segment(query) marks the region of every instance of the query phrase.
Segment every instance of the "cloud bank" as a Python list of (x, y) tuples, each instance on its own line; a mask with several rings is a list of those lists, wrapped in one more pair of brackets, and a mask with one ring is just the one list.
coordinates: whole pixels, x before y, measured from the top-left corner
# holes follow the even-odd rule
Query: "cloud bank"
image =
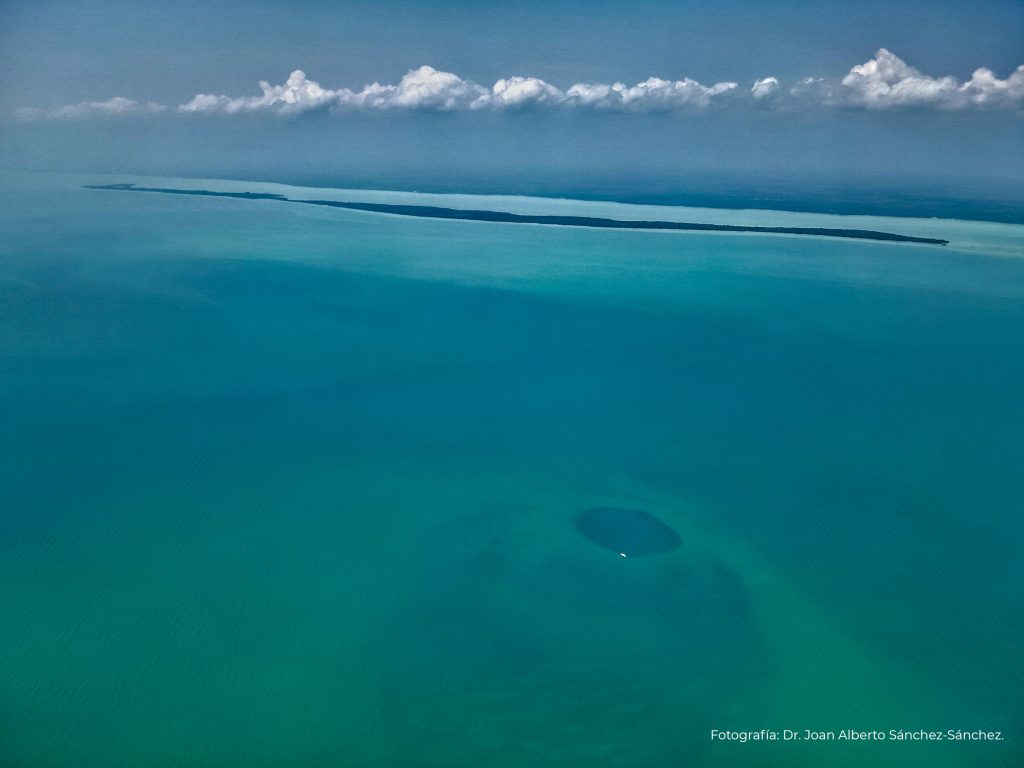
[(709, 87), (689, 78), (675, 82), (652, 78), (631, 87), (621, 84), (576, 84), (564, 91), (540, 78), (516, 76), (500, 79), (489, 89), (451, 73), (440, 71), (428, 66), (423, 66), (408, 72), (397, 85), (385, 85), (375, 82), (355, 91), (346, 88), (330, 90), (311, 80), (300, 70), (293, 71), (284, 85), (271, 85), (265, 81), (260, 83), (261, 96), (231, 97), (222, 95), (200, 94), (178, 108), (180, 112), (234, 114), (239, 112), (272, 111), (286, 114), (328, 108), (339, 110), (417, 110), (434, 111), (481, 110), (513, 110), (544, 106), (588, 107), (624, 111), (660, 111), (689, 106), (708, 107), (715, 96), (728, 92), (736, 87), (736, 83), (717, 83)]
[[(642, 113), (705, 110), (719, 106), (757, 106), (775, 108), (815, 107), (878, 110), (931, 109), (950, 111), (997, 109), (1024, 111), (1024, 64), (1002, 80), (988, 68), (979, 68), (963, 83), (952, 76), (927, 76), (884, 48), (866, 62), (854, 66), (842, 77), (806, 77), (787, 85), (772, 75), (758, 79), (748, 88), (731, 81), (706, 85), (689, 77), (674, 81), (653, 77), (631, 86), (621, 83), (577, 83), (563, 89), (536, 77), (515, 76), (499, 79), (491, 88), (426, 65), (407, 72), (397, 84), (370, 83), (357, 91), (349, 88), (330, 89), (307, 77), (303, 70), (295, 70), (282, 85), (259, 82), (260, 95), (234, 96), (199, 93), (175, 110), (183, 114), (208, 114), (273, 113), (285, 115), (317, 111), (345, 112), (362, 111), (519, 111), (537, 108), (549, 108)], [(151, 114), (168, 110), (165, 105), (116, 97), (104, 102), (84, 102), (52, 109), (19, 108), (18, 116), (24, 119), (69, 119), (103, 116)]]

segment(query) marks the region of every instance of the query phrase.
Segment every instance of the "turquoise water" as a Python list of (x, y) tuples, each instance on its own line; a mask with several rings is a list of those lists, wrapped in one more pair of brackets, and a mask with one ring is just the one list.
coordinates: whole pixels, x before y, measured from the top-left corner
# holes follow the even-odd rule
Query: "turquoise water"
[[(607, 203), (362, 192), (364, 199), (533, 212), (793, 226), (845, 226), (949, 238), (947, 247), (773, 236), (610, 231), (416, 219), (268, 202), (88, 191), (80, 185), (147, 179), (13, 176), (2, 183), (0, 261), (0, 761), (3, 766), (862, 766), (1014, 766), (1024, 761), (1024, 567), (1019, 556), (1024, 539), (1024, 227), (969, 222), (623, 206)], [(1002, 730), (1002, 743), (711, 743), (710, 729)], [(579, 513), (603, 507), (643, 510), (674, 529), (682, 544), (668, 552), (626, 559), (580, 534)], [(240, 183), (175, 180), (173, 186), (237, 189)], [(301, 189), (244, 183), (252, 191)]]

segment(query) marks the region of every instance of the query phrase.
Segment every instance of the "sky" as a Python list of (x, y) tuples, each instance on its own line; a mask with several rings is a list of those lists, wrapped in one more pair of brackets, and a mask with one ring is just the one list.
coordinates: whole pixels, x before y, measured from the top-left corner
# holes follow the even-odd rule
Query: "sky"
[(364, 186), (552, 191), (598, 187), (655, 191), (697, 185), (848, 184), (868, 190), (900, 187), (1013, 196), (1024, 170), (1024, 2), (1001, 0), (966, 2), (756, 2), (729, 0), (714, 2), (385, 2), (60, 2), (0, 1), (0, 167), (221, 176)]

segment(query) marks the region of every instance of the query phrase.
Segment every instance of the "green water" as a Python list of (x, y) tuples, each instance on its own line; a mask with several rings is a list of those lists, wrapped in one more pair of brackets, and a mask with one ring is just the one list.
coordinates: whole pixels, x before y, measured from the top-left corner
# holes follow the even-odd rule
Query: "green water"
[[(0, 766), (137, 768), (165, 766), (1015, 766), (1024, 763), (1024, 519), (1024, 226), (676, 209), (678, 219), (862, 227), (951, 239), (948, 248), (772, 236), (627, 232), (417, 219), (262, 202), (87, 191), (80, 184), (137, 179), (8, 177), (0, 196)], [(580, 534), (573, 522), (582, 510), (606, 506), (645, 510), (676, 530), (683, 545), (667, 554), (623, 559)], [(711, 743), (710, 730), (1001, 730), (1002, 743)], [(494, 199), (472, 206), (607, 215), (613, 204)]]

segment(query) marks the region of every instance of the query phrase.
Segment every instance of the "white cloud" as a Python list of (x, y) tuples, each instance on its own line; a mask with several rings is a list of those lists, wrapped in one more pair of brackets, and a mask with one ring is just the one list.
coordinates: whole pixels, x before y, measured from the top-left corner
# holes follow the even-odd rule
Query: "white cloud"
[(178, 111), (233, 114), (241, 112), (269, 111), (284, 114), (291, 114), (335, 107), (342, 109), (415, 109), (449, 111), (464, 108), (471, 108), (487, 96), (487, 89), (453, 74), (440, 71), (428, 66), (422, 66), (408, 72), (397, 85), (374, 83), (365, 86), (357, 92), (347, 88), (331, 90), (308, 78), (302, 70), (294, 70), (284, 85), (272, 85), (265, 81), (259, 83), (262, 96), (230, 97), (222, 95), (200, 94), (179, 107)]
[(482, 100), (486, 99), (486, 89), (471, 81), (461, 79), (455, 74), (439, 71), (427, 66), (422, 66), (407, 73), (400, 81), (394, 99), (394, 106), (418, 109), (436, 109), (446, 111), (467, 107), (479, 106)]
[(738, 84), (731, 82), (718, 83), (709, 87), (689, 78), (677, 81), (669, 81), (658, 78), (651, 78), (621, 92), (623, 107), (645, 111), (671, 109), (683, 106), (692, 106), (703, 107), (708, 105), (712, 97), (728, 92), (736, 88)]
[(974, 71), (972, 78), (961, 86), (961, 92), (969, 103), (976, 106), (1009, 107), (1024, 107), (1024, 65), (1020, 65), (1010, 76), (1003, 80), (998, 79), (990, 69), (980, 68)]
[(970, 80), (962, 83), (952, 76), (934, 77), (925, 75), (883, 47), (869, 61), (853, 67), (841, 81), (846, 103), (871, 109), (888, 109), (904, 107), (932, 107), (940, 109), (959, 110), (975, 107), (1024, 107), (1024, 66), (1018, 68), (1006, 80), (999, 80), (991, 70), (982, 68), (975, 71)]
[(440, 71), (428, 66), (422, 66), (406, 73), (397, 85), (382, 85), (376, 82), (366, 86), (359, 92), (340, 92), (336, 102), (340, 107), (358, 109), (409, 109), (447, 111), (478, 107), (486, 101), (487, 91), (482, 86), (451, 73)]
[(778, 92), (780, 83), (778, 79), (772, 76), (755, 80), (750, 92), (751, 96), (755, 99), (763, 99)]
[(358, 109), (386, 109), (394, 106), (394, 99), (398, 88), (393, 85), (382, 85), (376, 82), (366, 86), (359, 92), (349, 91), (338, 99), (338, 105), (345, 108)]
[[(281, 86), (260, 81), (260, 95), (232, 96), (201, 93), (177, 108), (180, 113), (232, 114), (262, 112), (294, 114), (316, 110), (353, 111), (419, 110), (434, 111), (516, 110), (530, 107), (577, 108), (624, 112), (702, 110), (718, 103), (788, 109), (815, 106), (872, 109), (927, 108), (945, 110), (990, 109), (1024, 109), (1024, 64), (1003, 80), (987, 68), (977, 69), (968, 81), (961, 82), (952, 76), (933, 77), (920, 72), (886, 49), (880, 49), (871, 60), (852, 67), (844, 77), (809, 76), (786, 85), (773, 76), (757, 79), (749, 90), (739, 89), (736, 82), (720, 82), (707, 86), (693, 79), (668, 80), (653, 77), (629, 87), (623, 83), (577, 83), (564, 90), (537, 77), (516, 76), (500, 79), (490, 88), (426, 65), (410, 70), (395, 84), (371, 83), (358, 90), (326, 88), (296, 69)], [(16, 111), (21, 119), (68, 119), (88, 117), (150, 114), (167, 110), (164, 105), (117, 97), (104, 102), (84, 102), (51, 109), (23, 108)]]
[(566, 92), (567, 97), (575, 104), (594, 107), (604, 107), (621, 103), (621, 98), (617, 92), (627, 87), (621, 83), (616, 83), (612, 85), (579, 83), (571, 86)]
[(497, 108), (520, 108), (532, 105), (553, 105), (563, 103), (565, 99), (565, 94), (554, 86), (538, 78), (530, 77), (512, 76), (514, 77), (500, 79), (493, 85), (487, 105)]
[(689, 78), (677, 81), (669, 81), (658, 78), (651, 78), (631, 87), (622, 83), (606, 84), (576, 84), (568, 89), (567, 95), (571, 102), (577, 105), (610, 110), (649, 112), (654, 111), (668, 111), (685, 107), (703, 108), (710, 104), (713, 97), (730, 92), (737, 87), (737, 83), (725, 82), (707, 86)]
[(155, 114), (166, 110), (166, 105), (150, 102), (143, 103), (123, 97), (114, 97), (105, 101), (83, 102), (50, 109), (32, 108), (19, 108), (16, 112), (18, 117), (25, 120), (48, 119), (74, 119), (90, 117)]
[(935, 78), (924, 75), (884, 48), (878, 51), (873, 58), (862, 64), (854, 66), (841, 82), (851, 103), (869, 108), (884, 108), (930, 104), (947, 101), (956, 93), (959, 83), (951, 76)]
[(294, 70), (284, 85), (272, 85), (266, 81), (260, 81), (261, 96), (240, 97), (232, 98), (224, 95), (198, 94), (191, 100), (178, 108), (180, 112), (233, 113), (270, 110), (286, 113), (294, 113), (325, 108), (335, 103), (347, 89), (340, 91), (327, 90), (315, 81), (308, 79), (302, 70)]

